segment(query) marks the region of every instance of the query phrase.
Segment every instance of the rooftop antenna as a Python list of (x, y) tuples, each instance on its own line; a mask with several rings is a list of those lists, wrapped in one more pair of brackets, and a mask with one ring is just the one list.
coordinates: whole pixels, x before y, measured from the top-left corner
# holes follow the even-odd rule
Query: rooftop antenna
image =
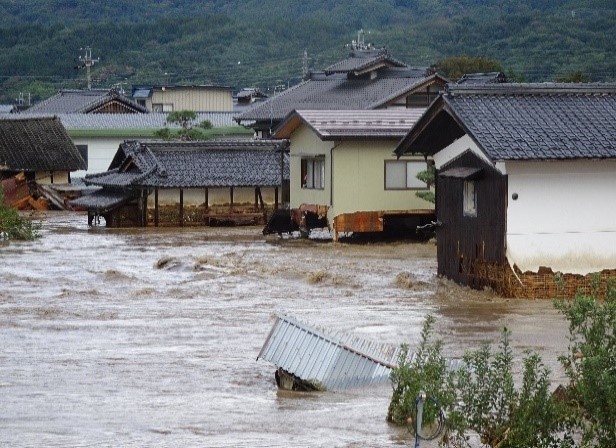
[(309, 72), (308, 65), (308, 54), (306, 48), (303, 53), (302, 68), (302, 79), (304, 80), (308, 79)]
[(92, 59), (92, 51), (90, 46), (78, 49), (81, 51), (84, 51), (84, 56), (80, 55), (78, 60), (79, 64), (74, 68), (79, 69), (86, 68), (87, 85), (87, 89), (91, 91), (91, 76), (90, 69), (95, 63), (100, 61), (100, 58)]
[[(370, 50), (374, 48), (373, 44), (369, 42), (365, 44), (365, 32), (362, 28), (358, 32), (357, 40), (352, 40), (350, 47), (354, 50)], [(347, 47), (349, 46), (347, 43)], [(370, 34), (370, 32), (367, 33)]]

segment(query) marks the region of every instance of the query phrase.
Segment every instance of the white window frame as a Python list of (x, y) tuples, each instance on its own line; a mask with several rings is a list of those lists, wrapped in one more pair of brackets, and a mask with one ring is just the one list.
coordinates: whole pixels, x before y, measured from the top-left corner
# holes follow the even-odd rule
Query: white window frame
[(385, 190), (424, 190), (428, 189), (427, 184), (416, 177), (418, 173), (427, 169), (426, 161), (416, 160), (385, 160), (384, 169), (384, 186)]
[(315, 157), (301, 157), (301, 188), (304, 189), (325, 190), (325, 156), (317, 156)]

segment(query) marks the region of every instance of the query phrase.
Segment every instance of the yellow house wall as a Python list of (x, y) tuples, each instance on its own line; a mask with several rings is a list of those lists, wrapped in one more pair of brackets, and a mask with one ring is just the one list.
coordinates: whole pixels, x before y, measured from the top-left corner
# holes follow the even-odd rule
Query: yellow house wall
[[(313, 204), (330, 206), (331, 179), (331, 156), (330, 151), (334, 142), (321, 141), (309, 128), (302, 126), (295, 131), (290, 139), (290, 208), (297, 208), (302, 204)], [(324, 156), (325, 160), (325, 188), (322, 190), (301, 188), (301, 158), (304, 156)]]
[(35, 181), (40, 184), (60, 184), (69, 182), (69, 176), (68, 172), (64, 171), (57, 171), (51, 172), (47, 171), (35, 172)]
[(173, 111), (188, 110), (199, 112), (207, 111), (228, 112), (233, 110), (233, 102), (231, 90), (222, 90), (214, 89), (210, 90), (194, 88), (187, 88), (185, 89), (177, 89), (155, 90), (152, 95), (151, 104), (173, 104)]
[[(397, 141), (382, 141), (349, 141), (340, 143), (333, 151), (333, 167), (334, 177), (333, 194), (333, 204), (328, 215), (329, 220), (340, 214), (364, 211), (403, 211), (421, 209), (434, 209), (434, 205), (417, 197), (416, 192), (422, 190), (385, 190), (385, 160), (395, 161), (397, 157), (393, 154)], [(405, 157), (400, 160), (415, 160), (423, 162), (423, 157)]]

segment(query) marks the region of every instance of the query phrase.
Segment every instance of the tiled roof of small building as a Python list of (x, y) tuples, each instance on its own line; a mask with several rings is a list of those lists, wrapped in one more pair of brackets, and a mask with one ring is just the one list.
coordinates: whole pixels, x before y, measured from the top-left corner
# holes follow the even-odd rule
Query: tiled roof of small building
[(41, 102), (34, 105), (27, 110), (28, 114), (39, 113), (50, 113), (54, 114), (69, 113), (92, 113), (110, 102), (120, 102), (129, 110), (139, 113), (147, 113), (147, 109), (139, 105), (133, 100), (117, 92), (108, 90), (62, 90), (49, 98)]
[(313, 129), (321, 140), (358, 139), (401, 139), (412, 127), (425, 111), (425, 108), (403, 109), (355, 110), (333, 110), (299, 110), (290, 114), (277, 129), (274, 138), (290, 138), (291, 134), (303, 123)]
[(501, 72), (487, 72), (485, 73), (474, 73), (464, 74), (457, 82), (458, 85), (481, 85), (488, 84), (503, 83), (507, 82), (506, 76)]
[(99, 213), (103, 213), (125, 203), (129, 202), (137, 197), (138, 197), (138, 192), (132, 191), (102, 189), (70, 201), (71, 206), (75, 208), (81, 208), (88, 209)]
[(220, 140), (197, 142), (126, 142), (121, 145), (108, 172), (86, 176), (86, 182), (95, 185), (120, 188), (133, 187), (186, 188), (221, 187), (263, 187), (281, 185), (281, 156), (284, 161), (283, 172), (284, 179), (289, 179), (289, 165), (286, 141), (256, 140)]
[(86, 169), (86, 164), (58, 118), (29, 118), (27, 119), (20, 119), (0, 120), (0, 169), (15, 171), (70, 171)]
[(346, 110), (375, 109), (435, 79), (438, 75), (426, 76), (425, 70), (392, 68), (381, 71), (375, 79), (361, 78), (354, 78), (348, 79), (343, 75), (335, 75), (309, 80), (299, 84), (261, 103), (241, 114), (235, 119), (238, 121), (270, 120), (277, 122), (283, 119), (293, 110)]
[[(399, 155), (408, 151), (420, 142), (426, 149), (430, 145), (429, 141), (436, 142), (445, 130), (429, 124), (434, 118), (446, 114), (453, 117), (460, 128), (461, 135), (468, 134), (493, 161), (508, 160), (603, 158), (616, 158), (616, 84), (510, 84), (504, 83), (479, 86), (452, 86), (435, 101), (418, 123), (401, 142), (396, 150)], [(441, 139), (440, 144), (448, 144)]]
[(350, 73), (359, 74), (369, 70), (384, 66), (393, 67), (407, 67), (404, 63), (395, 59), (383, 48), (378, 50), (359, 50), (351, 52), (348, 58), (331, 65), (323, 70), (326, 74), (341, 73)]

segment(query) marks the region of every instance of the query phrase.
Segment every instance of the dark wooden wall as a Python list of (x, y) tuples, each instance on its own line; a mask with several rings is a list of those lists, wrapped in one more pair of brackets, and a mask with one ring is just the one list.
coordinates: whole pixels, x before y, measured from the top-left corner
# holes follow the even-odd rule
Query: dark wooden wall
[(436, 183), (436, 208), (437, 218), (443, 225), (437, 229), (437, 245), (438, 273), (463, 285), (480, 288), (488, 284), (485, 278), (475, 275), (473, 268), (477, 261), (500, 264), (505, 262), (505, 242), (507, 195), (507, 177), (501, 174), (473, 153), (467, 152), (438, 171), (443, 172), (452, 167), (461, 167), (482, 168), (482, 171), (470, 179), (475, 181), (475, 187), (477, 194), (477, 215), (473, 217), (463, 215), (463, 191), (465, 178), (437, 176)]

